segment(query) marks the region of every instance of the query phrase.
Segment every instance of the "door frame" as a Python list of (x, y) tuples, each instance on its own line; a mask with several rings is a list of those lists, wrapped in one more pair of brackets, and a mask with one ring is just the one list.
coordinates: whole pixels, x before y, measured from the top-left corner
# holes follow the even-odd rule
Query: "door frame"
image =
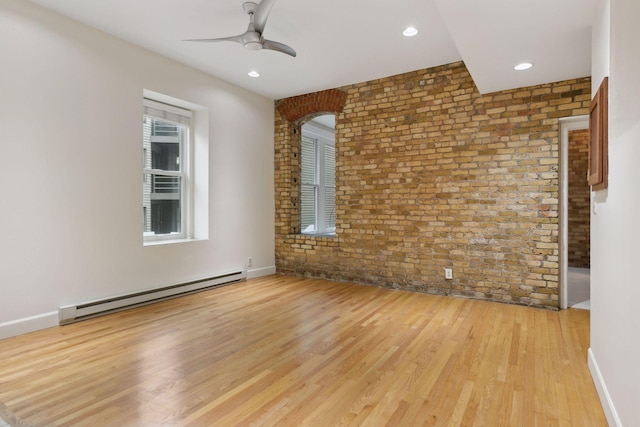
[(589, 129), (589, 116), (587, 115), (559, 118), (560, 126), (559, 163), (559, 299), (560, 309), (566, 309), (568, 304), (568, 174), (569, 132), (575, 130)]

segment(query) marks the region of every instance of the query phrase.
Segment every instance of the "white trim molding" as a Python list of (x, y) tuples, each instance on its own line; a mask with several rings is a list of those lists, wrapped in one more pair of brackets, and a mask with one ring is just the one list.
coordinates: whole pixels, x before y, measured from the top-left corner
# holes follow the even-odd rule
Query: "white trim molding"
[(568, 277), (567, 275), (568, 267), (568, 174), (569, 132), (574, 130), (589, 129), (589, 117), (585, 115), (559, 119), (560, 125), (560, 139), (559, 154), (560, 152), (559, 191), (560, 196), (559, 200), (560, 230), (559, 241), (560, 257), (559, 280), (559, 298), (560, 308), (564, 309), (568, 308)]
[(272, 266), (266, 267), (249, 270), (248, 269), (247, 275), (247, 279), (251, 279), (260, 277), (265, 276), (276, 274), (276, 266), (274, 265)]
[(622, 427), (621, 421), (615, 409), (615, 407), (607, 388), (594, 355), (590, 347), (588, 350), (588, 366), (598, 394), (609, 426)]
[(55, 311), (50, 312), (10, 321), (2, 323), (0, 323), (0, 340), (9, 338), (20, 335), (25, 334), (52, 327), (58, 326), (58, 312)]

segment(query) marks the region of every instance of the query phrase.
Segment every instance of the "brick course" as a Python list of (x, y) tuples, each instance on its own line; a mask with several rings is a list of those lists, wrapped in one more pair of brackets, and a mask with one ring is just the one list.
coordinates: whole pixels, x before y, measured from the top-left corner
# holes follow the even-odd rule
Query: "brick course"
[[(275, 122), (276, 264), (279, 273), (348, 281), (363, 284), (553, 308), (558, 307), (558, 147), (559, 117), (588, 114), (590, 99), (589, 77), (483, 95), (479, 94), (464, 64), (460, 62), (339, 88), (346, 96), (343, 112), (336, 115), (336, 238), (299, 235), (299, 163), (300, 123), (323, 110), (306, 107), (306, 116), (291, 120), (277, 107)], [(443, 268), (453, 266), (454, 280), (444, 280)]]

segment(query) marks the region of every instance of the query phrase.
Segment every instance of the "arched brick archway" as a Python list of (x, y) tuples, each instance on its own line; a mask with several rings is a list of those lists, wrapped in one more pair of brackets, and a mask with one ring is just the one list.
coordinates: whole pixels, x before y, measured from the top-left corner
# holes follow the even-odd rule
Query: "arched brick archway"
[(288, 121), (292, 123), (298, 124), (307, 119), (326, 113), (339, 113), (343, 110), (347, 97), (347, 93), (337, 89), (332, 89), (314, 93), (302, 95), (284, 99), (278, 102), (276, 106), (279, 113)]

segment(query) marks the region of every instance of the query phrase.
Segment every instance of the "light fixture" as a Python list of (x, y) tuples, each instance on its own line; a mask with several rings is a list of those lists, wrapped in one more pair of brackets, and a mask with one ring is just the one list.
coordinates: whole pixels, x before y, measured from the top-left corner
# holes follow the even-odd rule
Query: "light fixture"
[(524, 62), (515, 66), (514, 69), (518, 71), (521, 71), (529, 69), (533, 66), (533, 64), (528, 62)]
[(407, 37), (411, 37), (415, 36), (418, 32), (418, 29), (412, 26), (409, 27), (408, 27), (403, 31), (403, 35)]
[(260, 73), (254, 70), (253, 70), (249, 72), (248, 75), (253, 78), (256, 78), (260, 76)]

